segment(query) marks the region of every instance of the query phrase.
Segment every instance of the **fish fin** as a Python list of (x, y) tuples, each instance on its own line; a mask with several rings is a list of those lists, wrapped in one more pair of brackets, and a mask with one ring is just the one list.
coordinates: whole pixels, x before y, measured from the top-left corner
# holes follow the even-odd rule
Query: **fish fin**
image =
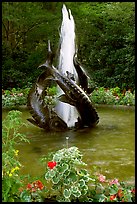
[(40, 126), (36, 123), (36, 121), (31, 118), (28, 118), (27, 120), (34, 125), (38, 127)]
[(65, 96), (67, 95), (63, 94), (59, 96), (58, 99), (62, 102), (67, 103), (73, 106), (75, 105), (74, 102), (74, 100), (72, 100)]

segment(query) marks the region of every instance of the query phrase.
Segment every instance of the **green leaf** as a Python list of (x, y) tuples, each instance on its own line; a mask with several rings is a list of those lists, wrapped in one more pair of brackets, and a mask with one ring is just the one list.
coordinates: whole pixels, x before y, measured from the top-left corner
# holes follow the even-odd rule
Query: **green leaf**
[(73, 195), (76, 197), (80, 197), (81, 196), (81, 192), (79, 190), (75, 192), (73, 192)]
[(46, 172), (45, 177), (45, 179), (49, 180), (51, 177), (49, 172)]
[(77, 186), (71, 186), (71, 189), (72, 193), (77, 193), (78, 189), (79, 190)]
[(50, 170), (49, 173), (51, 178), (55, 176), (56, 175), (56, 171), (55, 173), (54, 169)]
[(110, 191), (110, 195), (113, 195), (117, 193), (118, 191), (117, 187), (116, 189), (111, 188)]
[(70, 185), (71, 181), (70, 183), (70, 177), (69, 179), (68, 177), (64, 179), (64, 185)]
[(63, 173), (67, 170), (68, 170), (69, 167), (68, 164), (63, 164), (62, 166), (58, 166), (58, 171), (59, 173)]
[(86, 194), (88, 190), (88, 188), (86, 189), (81, 190), (81, 194), (83, 195), (87, 195)]
[(77, 177), (76, 173), (72, 172), (68, 175), (72, 182), (76, 182), (77, 181)]
[(72, 186), (71, 189), (72, 194), (76, 197), (80, 197), (81, 195), (81, 193), (78, 187), (76, 186)]
[(65, 198), (69, 198), (71, 194), (70, 190), (68, 189), (64, 189), (63, 194)]
[(56, 176), (52, 178), (52, 182), (55, 184), (57, 184), (60, 180), (61, 179), (57, 176)]
[(101, 194), (99, 200), (99, 202), (104, 202), (104, 201), (106, 197), (104, 194)]
[(63, 176), (67, 177), (69, 175), (70, 171), (68, 170), (66, 170), (65, 173), (65, 175)]
[(79, 179), (79, 183), (81, 187), (85, 186), (85, 182), (82, 178), (80, 181)]

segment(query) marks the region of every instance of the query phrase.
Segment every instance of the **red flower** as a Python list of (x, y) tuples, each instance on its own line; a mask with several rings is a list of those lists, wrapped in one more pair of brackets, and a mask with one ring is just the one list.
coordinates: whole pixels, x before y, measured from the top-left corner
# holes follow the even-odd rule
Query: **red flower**
[(48, 162), (48, 166), (51, 170), (52, 169), (56, 166), (57, 163), (55, 161), (52, 161)]
[(27, 189), (31, 189), (32, 187), (32, 186), (29, 182), (27, 185)]
[(116, 194), (110, 196), (110, 200), (114, 200), (116, 198)]
[(27, 190), (31, 190), (29, 191), (34, 192), (38, 189), (41, 190), (45, 187), (44, 186), (40, 180), (36, 180), (38, 181), (34, 181), (32, 184), (28, 183), (27, 188)]
[(119, 189), (117, 194), (120, 199), (123, 195), (122, 189)]
[(34, 183), (37, 189), (38, 187), (41, 191), (44, 187), (44, 186), (40, 180), (39, 180)]
[(135, 194), (135, 190), (134, 188), (130, 191), (134, 194)]

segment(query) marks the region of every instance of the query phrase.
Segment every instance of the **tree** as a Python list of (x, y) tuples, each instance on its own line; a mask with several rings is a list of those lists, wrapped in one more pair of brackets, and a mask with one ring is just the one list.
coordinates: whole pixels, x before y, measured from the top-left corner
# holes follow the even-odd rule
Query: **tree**
[[(99, 86), (113, 87), (118, 86), (121, 88), (135, 88), (135, 52), (134, 54), (135, 48), (135, 3), (133, 2), (65, 2), (66, 7), (71, 10), (73, 16), (75, 21), (76, 31), (76, 40), (78, 47), (78, 57), (84, 67), (89, 74), (98, 85)], [(3, 88), (6, 89), (12, 87), (23, 87), (29, 83), (33, 83), (41, 72), (41, 70), (37, 69), (38, 65), (45, 61), (47, 54), (48, 39), (51, 41), (52, 47), (55, 52), (58, 50), (59, 40), (59, 33), (62, 20), (62, 14), (61, 10), (64, 2), (2, 2), (2, 48), (3, 62), (2, 66)]]

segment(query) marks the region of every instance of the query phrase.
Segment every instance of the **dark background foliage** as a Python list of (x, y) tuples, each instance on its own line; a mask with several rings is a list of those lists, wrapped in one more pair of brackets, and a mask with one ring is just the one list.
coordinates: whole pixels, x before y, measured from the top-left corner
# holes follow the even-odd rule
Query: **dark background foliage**
[[(78, 49), (78, 57), (83, 66), (93, 81), (96, 82), (97, 86), (112, 87), (118, 86), (122, 89), (130, 89), (134, 90), (135, 86), (135, 2), (65, 2), (66, 7), (70, 9), (74, 18), (76, 27), (76, 34)], [(2, 81), (3, 89), (18, 88), (23, 88), (31, 85), (36, 79), (41, 72), (37, 67), (46, 60), (47, 52), (48, 40), (50, 40), (52, 45), (53, 50), (57, 53), (59, 46), (59, 33), (62, 20), (62, 11), (63, 2), (2, 2)], [(58, 62), (55, 59), (55, 64)]]

